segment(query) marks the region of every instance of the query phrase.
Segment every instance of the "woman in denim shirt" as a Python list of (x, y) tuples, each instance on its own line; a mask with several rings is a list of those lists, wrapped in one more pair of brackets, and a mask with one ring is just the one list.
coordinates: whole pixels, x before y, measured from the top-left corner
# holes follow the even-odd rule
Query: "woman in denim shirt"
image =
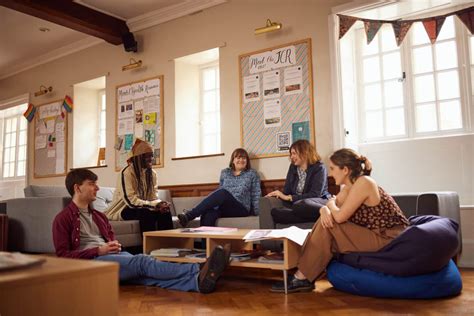
[(315, 147), (306, 140), (297, 140), (290, 146), (290, 156), (291, 164), (288, 171), (283, 192), (277, 190), (268, 194), (267, 197), (275, 197), (282, 200), (284, 207), (271, 209), (271, 214), (275, 223), (290, 224), (306, 222), (315, 222), (319, 217), (319, 209), (326, 204), (331, 195), (328, 191), (327, 170), (315, 148)]
[(221, 172), (219, 188), (207, 196), (205, 199), (192, 209), (177, 216), (182, 227), (186, 227), (189, 222), (200, 215), (200, 226), (215, 226), (216, 220), (221, 217), (243, 217), (251, 215), (258, 215), (259, 211), (259, 199), (261, 195), (260, 178), (256, 171), (251, 168), (249, 156), (245, 149), (239, 148), (232, 153), (228, 168), (223, 169)]

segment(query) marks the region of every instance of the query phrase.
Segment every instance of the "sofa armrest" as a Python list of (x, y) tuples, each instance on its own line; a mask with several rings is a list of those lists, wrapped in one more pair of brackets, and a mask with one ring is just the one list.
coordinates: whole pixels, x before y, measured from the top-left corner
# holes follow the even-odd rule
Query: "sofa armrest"
[(260, 228), (263, 229), (275, 229), (275, 224), (271, 215), (271, 210), (274, 208), (283, 206), (283, 204), (281, 200), (274, 197), (261, 197), (259, 201), (260, 212), (259, 215)]
[(52, 236), (52, 224), (55, 217), (70, 201), (71, 197), (29, 197), (27, 198), (17, 198), (4, 201), (6, 204), (6, 211), (9, 218), (9, 250), (14, 251), (49, 253), (55, 252)]

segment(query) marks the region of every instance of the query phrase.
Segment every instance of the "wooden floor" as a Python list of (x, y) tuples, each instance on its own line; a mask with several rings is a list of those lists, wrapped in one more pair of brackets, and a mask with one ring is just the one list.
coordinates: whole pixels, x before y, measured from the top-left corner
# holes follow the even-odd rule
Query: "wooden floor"
[(290, 294), (289, 295), (270, 293), (269, 289), (274, 280), (268, 278), (276, 275), (266, 275), (264, 279), (255, 277), (255, 275), (243, 276), (235, 271), (228, 272), (219, 281), (217, 291), (209, 295), (165, 290), (159, 288), (138, 286), (121, 286), (119, 302), (120, 306), (120, 315), (160, 315), (164, 316), (181, 315), (308, 315), (355, 315), (359, 316), (372, 315), (389, 315), (393, 314), (404, 315), (414, 314), (421, 315), (474, 315), (474, 269), (461, 269), (463, 288), (461, 295), (447, 299), (417, 300), (381, 299), (356, 296), (343, 293), (333, 289), (329, 282), (325, 280), (317, 281), (315, 292)]

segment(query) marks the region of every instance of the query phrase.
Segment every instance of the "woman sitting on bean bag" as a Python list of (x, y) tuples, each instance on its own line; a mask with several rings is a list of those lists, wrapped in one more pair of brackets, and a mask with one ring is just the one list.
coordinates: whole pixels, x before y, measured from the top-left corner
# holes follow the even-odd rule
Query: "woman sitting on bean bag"
[[(377, 251), (389, 243), (401, 233), (410, 223), (391, 196), (378, 186), (374, 179), (370, 177), (372, 168), (369, 160), (350, 149), (340, 149), (331, 155), (329, 165), (330, 175), (334, 177), (336, 184), (343, 185), (341, 192), (320, 209), (320, 218), (315, 224), (303, 247), (301, 255), (298, 261), (298, 271), (288, 278), (288, 292), (313, 291), (314, 283), (323, 273), (335, 253), (359, 252), (364, 251)], [(284, 292), (284, 282), (278, 282), (272, 286), (271, 291), (276, 292)]]

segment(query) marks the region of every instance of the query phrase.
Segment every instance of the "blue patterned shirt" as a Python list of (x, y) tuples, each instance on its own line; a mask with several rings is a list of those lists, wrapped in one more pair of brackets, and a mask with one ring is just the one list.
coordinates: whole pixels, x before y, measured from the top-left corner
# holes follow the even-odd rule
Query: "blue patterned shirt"
[(252, 169), (242, 171), (240, 175), (235, 176), (231, 168), (226, 168), (221, 171), (220, 182), (220, 188), (225, 189), (233, 195), (235, 199), (241, 203), (246, 208), (250, 211), (253, 210), (255, 215), (259, 215), (259, 200), (261, 196), (260, 178), (256, 171)]

